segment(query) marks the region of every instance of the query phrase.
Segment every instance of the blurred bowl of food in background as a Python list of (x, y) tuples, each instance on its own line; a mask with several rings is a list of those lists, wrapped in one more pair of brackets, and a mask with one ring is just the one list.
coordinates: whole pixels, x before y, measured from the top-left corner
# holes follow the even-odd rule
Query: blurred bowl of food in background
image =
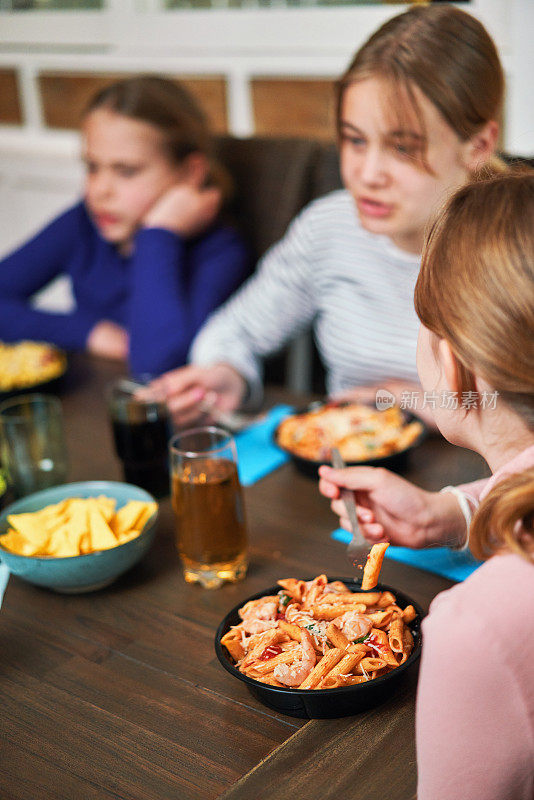
[(0, 342), (0, 398), (9, 397), (31, 391), (39, 391), (56, 392), (61, 385), (61, 380), (67, 369), (68, 363), (66, 353), (62, 350), (49, 343), (26, 340), (14, 343)]
[(306, 475), (317, 479), (317, 469), (324, 464), (331, 465), (331, 447), (337, 447), (347, 466), (382, 466), (392, 469), (402, 469), (407, 455), (421, 444), (428, 432), (423, 422), (396, 405), (379, 411), (376, 407), (358, 403), (315, 402), (282, 420), (273, 434), (276, 445), (290, 456), (297, 469)]

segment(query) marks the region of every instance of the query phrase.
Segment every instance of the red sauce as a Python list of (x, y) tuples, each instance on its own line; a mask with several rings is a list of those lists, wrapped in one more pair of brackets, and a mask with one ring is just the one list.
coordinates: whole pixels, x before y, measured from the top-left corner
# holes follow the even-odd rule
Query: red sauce
[(279, 612), (279, 610), (276, 614), (275, 619), (278, 620), (285, 620), (285, 611), (283, 612)]
[(382, 656), (383, 650), (380, 641), (373, 634), (366, 639), (364, 643), (377, 651)]
[(258, 657), (259, 660), (266, 661), (278, 655), (282, 652), (282, 648), (278, 645), (271, 645), (266, 647), (262, 653)]

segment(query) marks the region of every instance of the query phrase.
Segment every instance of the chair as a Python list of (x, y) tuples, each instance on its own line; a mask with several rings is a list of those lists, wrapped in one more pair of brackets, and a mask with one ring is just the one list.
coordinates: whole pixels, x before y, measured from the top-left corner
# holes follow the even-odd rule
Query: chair
[(319, 197), (332, 191), (343, 188), (340, 174), (339, 159), (339, 152), (337, 146), (333, 144), (323, 144), (320, 149), (320, 154), (316, 165), (312, 190), (312, 198)]
[[(235, 189), (235, 200), (230, 210), (248, 243), (255, 262), (263, 255), (268, 248), (283, 237), (290, 222), (307, 203), (317, 195), (317, 170), (323, 157), (323, 147), (319, 142), (297, 138), (280, 138), (262, 137), (243, 139), (226, 136), (217, 139), (217, 156), (233, 177)], [(309, 391), (311, 384), (312, 345), (309, 331), (299, 336), (278, 354), (264, 360), (265, 382), (283, 384), (294, 391), (303, 392)]]
[(254, 257), (257, 261), (269, 247), (283, 237), (290, 222), (314, 195), (316, 169), (321, 156), (321, 145), (313, 141), (295, 138), (290, 139), (259, 137), (243, 139), (226, 136), (217, 139), (217, 155), (232, 176), (235, 188), (235, 200), (231, 209), (251, 248)]

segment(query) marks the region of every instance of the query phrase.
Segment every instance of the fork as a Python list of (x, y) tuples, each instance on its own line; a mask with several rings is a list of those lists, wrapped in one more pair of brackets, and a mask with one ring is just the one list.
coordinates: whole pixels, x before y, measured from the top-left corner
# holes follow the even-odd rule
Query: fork
[[(356, 505), (353, 493), (347, 489), (341, 489), (340, 494), (345, 506), (352, 530), (352, 539), (347, 548), (347, 556), (353, 561), (356, 557), (360, 555), (360, 548), (367, 544), (360, 530), (357, 517)], [(331, 450), (331, 456), (332, 464), (335, 469), (344, 469), (346, 465), (342, 458), (338, 448), (334, 447)]]
[(204, 413), (209, 414), (215, 423), (223, 426), (233, 433), (241, 432), (252, 424), (262, 419), (265, 416), (261, 414), (251, 414), (236, 412), (235, 411), (229, 412), (221, 410), (215, 404), (216, 396), (214, 392), (212, 397), (207, 395), (199, 404), (199, 409)]

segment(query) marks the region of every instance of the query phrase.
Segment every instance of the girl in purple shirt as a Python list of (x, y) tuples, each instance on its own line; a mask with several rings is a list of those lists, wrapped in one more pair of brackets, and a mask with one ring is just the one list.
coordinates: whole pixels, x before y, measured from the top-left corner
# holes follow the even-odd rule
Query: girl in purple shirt
[[(480, 402), (468, 410), (460, 405), (435, 408), (435, 419), (440, 430), (451, 443), (474, 450), (485, 458), (493, 474), (485, 485), (473, 485), (474, 502), (479, 504), (468, 531), (471, 552), (485, 563), (464, 582), (437, 596), (423, 625), (423, 652), (417, 702), (418, 800), (532, 800), (534, 792), (534, 462), (534, 172), (491, 176), (460, 189), (440, 214), (427, 240), (415, 293), (415, 307), (422, 323), (418, 343), (418, 371), (424, 391), (454, 393), (472, 392), (474, 397), (497, 396), (496, 404)], [(445, 505), (440, 514), (430, 494), (383, 470), (356, 468), (339, 471), (321, 467), (321, 491), (333, 500), (333, 509), (340, 514), (339, 487), (354, 489), (360, 508), (363, 529), (369, 539), (415, 546), (447, 543), (465, 546), (465, 531), (451, 523), (454, 517)]]
[[(88, 105), (82, 124), (83, 156), (87, 169), (83, 201), (63, 214), (0, 264), (0, 338), (8, 342), (24, 338), (47, 340), (67, 349), (83, 349), (108, 358), (129, 359), (133, 374), (157, 374), (184, 363), (193, 336), (211, 312), (230, 296), (248, 274), (248, 261), (244, 244), (234, 229), (220, 222), (219, 214), (228, 180), (212, 156), (212, 142), (203, 114), (183, 88), (170, 80), (149, 76), (122, 80), (101, 91)], [(30, 297), (59, 274), (70, 275), (76, 307), (71, 314), (50, 313), (31, 307)]]

